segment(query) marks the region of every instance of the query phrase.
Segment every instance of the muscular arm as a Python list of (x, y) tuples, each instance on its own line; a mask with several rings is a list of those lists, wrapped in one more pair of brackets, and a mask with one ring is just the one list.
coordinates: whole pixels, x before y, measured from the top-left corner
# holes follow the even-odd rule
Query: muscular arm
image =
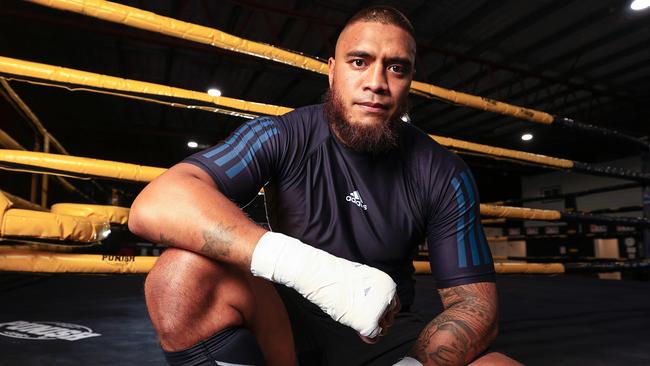
[(425, 365), (464, 365), (470, 362), (485, 349), (495, 339), (497, 332), (497, 297), (495, 283), (477, 283), (475, 284), (463, 285), (439, 290), (445, 310), (427, 325), (420, 335), (410, 353), (415, 358)]
[(265, 230), (247, 218), (241, 210), (218, 190), (212, 178), (200, 168), (186, 163), (180, 163), (170, 169), (152, 182), (138, 195), (131, 208), (129, 219), (129, 228), (134, 234), (151, 241), (196, 252), (208, 257), (235, 265), (249, 271), (253, 251), (258, 240), (264, 234)]

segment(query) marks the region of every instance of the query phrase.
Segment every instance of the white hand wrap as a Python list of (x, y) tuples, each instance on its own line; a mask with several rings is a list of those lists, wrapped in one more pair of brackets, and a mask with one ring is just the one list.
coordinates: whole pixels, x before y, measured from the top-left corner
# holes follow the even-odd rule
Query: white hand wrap
[(364, 336), (371, 337), (377, 336), (381, 330), (378, 323), (395, 295), (396, 285), (388, 275), (377, 269), (336, 257), (324, 251), (310, 246), (292, 237), (279, 233), (267, 232), (259, 240), (253, 254), (251, 265), (252, 274), (295, 289), (303, 296), (318, 306), (335, 320), (354, 329)]
[(405, 357), (399, 361), (392, 366), (423, 366), (423, 364), (417, 360), (413, 358), (409, 357)]
[(395, 364), (392, 365), (394, 366), (422, 366), (422, 363), (414, 358), (408, 357), (404, 357), (404, 358), (400, 360)]

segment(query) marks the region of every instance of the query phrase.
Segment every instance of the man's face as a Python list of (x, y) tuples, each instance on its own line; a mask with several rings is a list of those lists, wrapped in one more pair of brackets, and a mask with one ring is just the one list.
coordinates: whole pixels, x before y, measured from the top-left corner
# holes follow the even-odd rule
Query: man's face
[[(382, 129), (405, 113), (409, 89), (414, 70), (415, 42), (408, 32), (394, 25), (371, 22), (356, 22), (346, 28), (340, 36), (336, 46), (335, 58), (330, 58), (328, 63), (329, 67), (330, 98), (334, 98), (334, 104), (343, 120), (355, 128), (366, 130), (373, 128)], [(344, 141), (346, 136), (337, 136)]]

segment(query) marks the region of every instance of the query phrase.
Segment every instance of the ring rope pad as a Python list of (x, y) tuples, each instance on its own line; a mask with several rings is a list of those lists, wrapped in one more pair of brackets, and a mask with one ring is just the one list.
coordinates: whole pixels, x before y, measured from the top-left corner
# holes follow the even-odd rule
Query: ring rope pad
[(109, 273), (128, 274), (147, 273), (153, 266), (158, 258), (153, 256), (129, 256), (107, 255), (85, 254), (76, 254), (41, 252), (29, 250), (20, 250), (8, 251), (0, 251), (0, 270), (5, 271), (20, 272), (43, 273)]
[[(90, 273), (139, 274), (148, 273), (159, 257), (153, 256), (133, 256), (57, 253), (29, 250), (8, 250), (0, 250), (0, 271), (40, 273)], [(615, 262), (602, 264), (574, 263), (494, 263), (495, 273), (500, 274), (563, 274), (568, 272), (603, 271), (608, 271), (626, 269), (640, 269), (647, 270), (650, 266), (650, 262), (639, 261), (632, 263), (619, 263)], [(431, 274), (430, 262), (424, 261), (414, 261), (415, 274)]]
[[(565, 266), (559, 263), (547, 263), (543, 264), (537, 263), (494, 263), (495, 272), (499, 274), (560, 274), (565, 273)], [(416, 274), (432, 274), (429, 262), (425, 261), (414, 261), (413, 263)]]
[(110, 232), (110, 226), (107, 221), (93, 220), (87, 218), (56, 214), (53, 213), (20, 209), (9, 209), (3, 213), (0, 229), (0, 237), (7, 238), (18, 238), (22, 237), (66, 241), (83, 242), (87, 243), (99, 241), (105, 238)]
[(110, 232), (110, 226), (108, 222), (104, 220), (90, 220), (86, 218), (57, 214), (49, 212), (12, 208), (13, 204), (6, 196), (0, 193), (0, 237), (5, 238), (32, 238), (65, 241), (86, 242), (84, 243), (100, 241), (105, 238)]
[(480, 204), (480, 215), (498, 217), (505, 217), (519, 219), (553, 221), (561, 220), (562, 216), (561, 211), (526, 208), (506, 206), (499, 206), (487, 204)]
[[(0, 252), (0, 270), (16, 272), (53, 273), (106, 273), (129, 274), (146, 273), (150, 271), (158, 258), (154, 256), (129, 256), (82, 254), (52, 253), (27, 250), (8, 250)], [(546, 264), (505, 263), (495, 263), (495, 272), (500, 273), (556, 274), (565, 273), (563, 264), (554, 263)], [(431, 272), (428, 261), (413, 261), (417, 274), (430, 274)]]
[(124, 225), (128, 223), (129, 208), (116, 206), (69, 203), (68, 203), (58, 203), (51, 206), (51, 213), (68, 215), (72, 216), (85, 217), (92, 220), (107, 221), (112, 224)]
[(520, 151), (474, 143), (436, 135), (428, 135), (434, 140), (440, 144), (448, 148), (454, 148), (482, 153), (497, 157), (511, 158), (517, 160), (526, 161), (540, 165), (544, 165), (564, 169), (570, 169), (574, 167), (574, 162), (570, 160), (552, 157)]
[(248, 102), (233, 98), (225, 97), (213, 97), (204, 92), (192, 91), (184, 89), (152, 83), (100, 74), (57, 66), (21, 60), (0, 56), (0, 71), (5, 73), (61, 83), (86, 86), (117, 91), (182, 99), (188, 99), (213, 104), (240, 111), (258, 114), (281, 115), (293, 110), (290, 108), (253, 102)]
[(46, 153), (0, 149), (0, 161), (12, 165), (36, 167), (48, 170), (56, 170), (79, 173), (83, 175), (101, 177), (140, 182), (149, 182), (164, 172), (167, 169), (103, 160)]
[(100, 242), (83, 243), (73, 242), (53, 241), (28, 238), (0, 238), (0, 252), (7, 252), (19, 250), (41, 251), (50, 252), (84, 253), (87, 253), (87, 250), (92, 249), (99, 248), (104, 244)]

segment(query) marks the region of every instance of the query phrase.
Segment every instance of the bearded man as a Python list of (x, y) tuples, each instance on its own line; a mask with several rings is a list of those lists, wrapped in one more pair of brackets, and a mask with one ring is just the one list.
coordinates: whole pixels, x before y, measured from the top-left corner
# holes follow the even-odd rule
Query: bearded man
[[(129, 223), (131, 231), (149, 240), (169, 245), (147, 278), (145, 289), (148, 310), (168, 362), (173, 365), (207, 364), (234, 365), (406, 365), (517, 364), (512, 360), (498, 353), (483, 353), (497, 334), (497, 300), (492, 259), (479, 220), (477, 188), (467, 167), (458, 157), (438, 145), (420, 130), (400, 119), (407, 111), (407, 98), (414, 71), (416, 49), (413, 28), (404, 15), (391, 7), (374, 7), (360, 11), (347, 23), (337, 42), (334, 57), (329, 59), (329, 88), (323, 104), (301, 108), (280, 117), (263, 117), (246, 123), (220, 144), (186, 159), (149, 184), (133, 203)], [(431, 266), (445, 310), (429, 323), (410, 310), (414, 296), (412, 259), (415, 250), (426, 238)], [(270, 232), (249, 220), (239, 207), (253, 199), (264, 186)]]

